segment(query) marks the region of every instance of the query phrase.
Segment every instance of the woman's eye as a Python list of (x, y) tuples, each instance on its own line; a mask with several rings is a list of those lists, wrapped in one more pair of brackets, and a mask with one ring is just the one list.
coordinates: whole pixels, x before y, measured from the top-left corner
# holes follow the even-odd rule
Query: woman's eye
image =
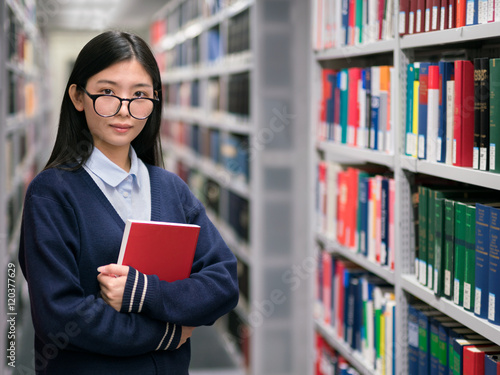
[(103, 89), (102, 92), (103, 94), (108, 95), (112, 95), (113, 93), (114, 92), (110, 89)]
[(147, 93), (138, 91), (139, 92), (135, 92), (134, 94), (134, 97), (148, 97)]

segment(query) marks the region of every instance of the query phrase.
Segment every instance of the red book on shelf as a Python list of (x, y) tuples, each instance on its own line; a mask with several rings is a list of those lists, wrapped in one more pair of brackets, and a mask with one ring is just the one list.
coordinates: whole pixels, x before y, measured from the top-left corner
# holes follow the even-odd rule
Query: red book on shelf
[(476, 375), (485, 373), (485, 354), (493, 354), (500, 353), (500, 346), (476, 346), (472, 345), (464, 347), (463, 354), (463, 375)]
[(359, 169), (349, 167), (347, 171), (347, 184), (348, 188), (347, 195), (347, 200), (345, 218), (345, 246), (350, 248), (354, 248), (357, 246), (356, 241), (357, 219), (358, 204), (359, 198), (358, 193), (359, 173)]
[(439, 30), (440, 28), (440, 23), (441, 19), (440, 15), (441, 11), (441, 0), (432, 0), (431, 12), (430, 21), (430, 27), (431, 31)]
[(190, 276), (193, 261), (200, 229), (198, 225), (175, 223), (128, 220), (126, 224), (119, 255), (117, 263), (130, 266), (147, 275), (156, 275), (162, 280), (170, 282), (187, 278)]
[(399, 32), (400, 36), (404, 36), (404, 35), (408, 34), (409, 20), (410, 4), (410, 0), (399, 0)]
[(448, 0), (448, 27), (449, 29), (457, 27), (456, 26), (456, 21), (457, 17), (456, 14), (457, 4), (457, 0)]
[(417, 0), (417, 4), (415, 20), (415, 33), (419, 33), (424, 32), (425, 28), (425, 18), (426, 4), (426, 0)]
[(333, 263), (331, 254), (325, 251), (322, 254), (323, 280), (322, 279), (323, 285), (322, 289), (323, 295), (322, 294), (323, 308), (323, 318), (325, 324), (330, 325), (332, 321), (332, 286), (333, 276), (332, 271)]
[(332, 92), (332, 85), (329, 79), (329, 75), (335, 74), (335, 70), (331, 69), (323, 69), (322, 74), (322, 96), (320, 108), (320, 122), (318, 132), (318, 140), (325, 140), (327, 132), (327, 118), (328, 102), (331, 98)]
[(348, 200), (348, 188), (349, 188), (347, 176), (347, 171), (342, 171), (338, 173), (338, 191), (337, 200), (338, 198), (337, 207), (337, 241), (342, 245), (346, 245), (346, 232), (345, 228), (346, 224), (346, 219)]
[(355, 43), (355, 39), (356, 17), (356, 0), (349, 0), (348, 2), (349, 6), (348, 11), (348, 44), (350, 45), (354, 45)]
[(357, 146), (357, 133), (359, 126), (359, 98), (358, 91), (359, 85), (361, 78), (361, 68), (350, 68), (348, 71), (348, 112), (347, 116), (348, 132), (347, 143), (351, 146)]
[(343, 338), (344, 336), (344, 320), (345, 294), (344, 277), (346, 265), (345, 261), (341, 260), (337, 260), (335, 263), (335, 269), (334, 284), (335, 282), (334, 298), (335, 324), (337, 336)]
[(453, 137), (453, 166), (472, 167), (473, 163), (474, 120), (474, 67), (472, 61), (463, 60), (455, 61), (455, 107)]
[(466, 25), (466, 15), (467, 7), (466, 9), (467, 0), (456, 0), (456, 27), (462, 27)]

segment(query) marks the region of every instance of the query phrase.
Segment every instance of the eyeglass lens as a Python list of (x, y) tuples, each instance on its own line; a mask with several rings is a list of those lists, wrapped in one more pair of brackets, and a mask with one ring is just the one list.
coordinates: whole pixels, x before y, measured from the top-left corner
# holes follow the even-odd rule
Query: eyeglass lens
[[(119, 98), (111, 96), (99, 96), (95, 101), (95, 109), (98, 114), (102, 116), (112, 116), (118, 113), (121, 105), (121, 102)], [(138, 98), (127, 103), (129, 107), (129, 111), (132, 116), (139, 119), (143, 119), (148, 117), (152, 113), (154, 105), (151, 100)]]

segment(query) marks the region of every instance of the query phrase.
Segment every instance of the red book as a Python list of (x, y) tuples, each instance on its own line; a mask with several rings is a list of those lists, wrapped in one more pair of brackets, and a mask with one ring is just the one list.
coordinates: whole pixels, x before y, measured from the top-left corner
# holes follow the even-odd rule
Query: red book
[(474, 120), (474, 67), (472, 61), (463, 60), (455, 61), (455, 107), (453, 137), (453, 166), (472, 167), (473, 163)]
[(356, 17), (356, 0), (349, 0), (348, 29), (348, 45), (354, 45), (355, 43), (355, 39)]
[(410, 0), (399, 0), (399, 32), (400, 36), (404, 36), (404, 35), (408, 34), (409, 20), (410, 4)]
[(347, 197), (347, 208), (345, 216), (345, 246), (351, 248), (355, 248), (357, 245), (356, 241), (357, 221), (357, 216), (359, 197), (358, 193), (359, 177), (359, 169), (349, 167), (347, 171), (347, 182), (348, 186)]
[(466, 25), (466, 8), (467, 0), (456, 0), (456, 27), (462, 27)]
[(322, 74), (322, 96), (320, 108), (320, 122), (318, 132), (318, 140), (325, 140), (327, 133), (327, 118), (328, 102), (331, 98), (332, 94), (332, 85), (329, 79), (329, 75), (335, 74), (335, 70), (331, 69), (323, 69)]
[(441, 0), (440, 3), (440, 14), (439, 29), (441, 30), (448, 29), (449, 27), (449, 5), (448, 0)]
[(416, 33), (416, 21), (418, 6), (418, 2), (421, 0), (410, 0), (410, 11), (408, 23), (408, 34), (412, 34)]
[(415, 21), (415, 33), (419, 33), (424, 32), (425, 26), (425, 20), (426, 4), (426, 0), (417, 0), (416, 18)]
[(464, 347), (463, 354), (463, 375), (476, 375), (485, 373), (485, 354), (493, 354), (500, 353), (500, 346), (476, 346), (472, 345)]
[(456, 12), (457, 0), (448, 0), (448, 28), (456, 28), (456, 18), (457, 20)]
[(346, 217), (348, 206), (348, 193), (349, 183), (346, 171), (342, 171), (338, 173), (338, 191), (337, 200), (338, 198), (337, 207), (337, 241), (342, 245), (346, 245)]
[(379, 0), (378, 2), (379, 6), (378, 13), (378, 27), (379, 25), (378, 34), (378, 40), (382, 40), (383, 34), (384, 15), (385, 11), (385, 4), (387, 0)]
[(347, 141), (348, 145), (355, 146), (357, 145), (357, 131), (359, 127), (359, 108), (360, 110), (358, 90), (361, 79), (361, 68), (350, 68), (348, 71), (348, 112), (347, 116), (348, 134)]
[(430, 21), (430, 30), (432, 31), (439, 30), (440, 28), (440, 23), (441, 19), (440, 15), (441, 9), (441, 0), (432, 0), (431, 12)]
[(127, 220), (117, 263), (130, 266), (147, 275), (156, 275), (162, 280), (170, 282), (187, 278), (190, 276), (193, 261), (200, 229), (199, 225), (147, 221)]
[(332, 320), (332, 276), (333, 278), (332, 271), (333, 263), (331, 254), (325, 251), (322, 254), (323, 279), (322, 281), (323, 285), (322, 290), (323, 312), (323, 316), (324, 322), (328, 325), (330, 325)]
[(334, 294), (335, 302), (334, 300), (335, 316), (335, 325), (337, 332), (337, 336), (343, 338), (344, 336), (344, 320), (345, 294), (344, 277), (346, 265), (345, 261), (341, 260), (337, 260), (335, 263), (335, 281), (334, 279), (335, 287)]

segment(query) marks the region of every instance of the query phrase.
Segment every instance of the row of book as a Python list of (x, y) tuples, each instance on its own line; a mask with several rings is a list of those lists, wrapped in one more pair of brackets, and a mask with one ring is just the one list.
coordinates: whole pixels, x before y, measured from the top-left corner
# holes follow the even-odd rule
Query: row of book
[(318, 136), (319, 141), (331, 141), (356, 147), (372, 149), (390, 153), (394, 153), (394, 128), (391, 107), (391, 101), (394, 91), (393, 87), (397, 82), (397, 77), (394, 77), (394, 70), (392, 66), (375, 66), (366, 68), (360, 68), (356, 67), (342, 70), (324, 69), (322, 73), (322, 95), (320, 105)]
[(363, 357), (368, 368), (372, 368), (378, 373), (389, 375), (396, 373), (395, 364), (396, 333), (395, 328), (396, 303), (393, 287), (377, 277), (371, 275), (365, 270), (351, 262), (334, 256), (326, 251), (322, 251), (318, 258), (316, 298), (317, 303), (316, 318), (327, 326), (332, 328), (333, 336), (353, 349)]
[(169, 106), (189, 108), (202, 106), (206, 104), (208, 112), (219, 111), (227, 108), (227, 112), (238, 116), (247, 117), (250, 115), (250, 78), (249, 73), (231, 74), (227, 80), (227, 85), (223, 85), (218, 78), (212, 78), (206, 81), (206, 85), (198, 80), (167, 84), (164, 89), (165, 96), (164, 101)]
[(500, 324), (500, 280), (499, 276), (500, 265), (498, 261), (500, 253), (500, 204), (496, 203), (494, 195), (483, 190), (466, 190), (449, 186), (422, 186), (418, 186), (418, 248), (415, 267), (419, 282), (434, 291), (436, 295), (450, 299), (456, 304), (482, 318), (486, 319), (495, 324)]
[(500, 347), (442, 313), (424, 304), (416, 303), (408, 305), (408, 375), (436, 375), (440, 374), (461, 375), (496, 375), (500, 373)]
[(244, 198), (224, 187), (185, 163), (181, 160), (177, 160), (173, 172), (176, 173), (189, 185), (193, 192), (209, 211), (231, 231), (234, 238), (247, 243), (249, 239), (249, 208), (250, 210), (248, 199)]
[(220, 130), (194, 124), (189, 124), (179, 121), (167, 121), (166, 119), (162, 125), (162, 136), (177, 145), (186, 146), (193, 151), (197, 157), (202, 157), (210, 161), (215, 165), (220, 165), (224, 167), (226, 172), (230, 174), (231, 178), (242, 178), (248, 182), (250, 178), (249, 157), (249, 143), (248, 136), (233, 133), (221, 132)]
[(315, 333), (315, 349), (316, 353), (315, 358), (315, 375), (358, 375), (359, 373), (356, 369), (352, 367), (344, 357), (335, 351), (319, 333)]
[(442, 61), (435, 63), (424, 62), (409, 64), (407, 70), (406, 125), (406, 154), (420, 159), (500, 173), (500, 154), (496, 154), (496, 144), (500, 142), (500, 95), (497, 91), (500, 86), (500, 59), (491, 59), (485, 57), (472, 60)]
[(230, 54), (237, 53), (249, 50), (250, 48), (250, 13), (247, 9), (246, 11), (240, 13), (229, 19), (228, 24), (228, 30), (227, 53)]
[(394, 38), (394, 0), (313, 0), (313, 28), (312, 32), (313, 40), (313, 47), (317, 50), (336, 48), (343, 46), (368, 44), (380, 40), (385, 40)]
[(498, 22), (500, 18), (500, 13), (496, 8), (495, 0), (399, 0), (399, 34), (402, 35), (449, 29), (479, 24), (484, 24), (492, 22)]
[(382, 169), (377, 167), (361, 169), (347, 166), (343, 167), (335, 162), (327, 161), (321, 161), (318, 166), (317, 197), (317, 208), (318, 230), (329, 238), (336, 240), (339, 244), (365, 256), (369, 260), (394, 270), (395, 239), (394, 234), (395, 180), (380, 173)]

